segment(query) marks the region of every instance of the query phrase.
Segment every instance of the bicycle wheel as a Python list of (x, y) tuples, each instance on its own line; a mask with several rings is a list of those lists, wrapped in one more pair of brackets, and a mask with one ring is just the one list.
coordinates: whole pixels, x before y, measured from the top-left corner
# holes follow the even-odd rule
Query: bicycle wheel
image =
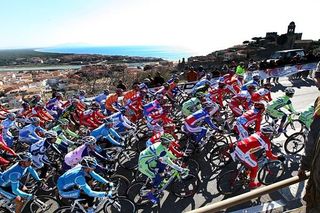
[(287, 153), (292, 154), (296, 154), (302, 150), (304, 148), (306, 140), (306, 136), (303, 134), (305, 133), (297, 132), (288, 137), (284, 144), (284, 148), (286, 152)]
[(302, 132), (304, 128), (304, 124), (299, 120), (295, 119), (296, 120), (291, 120), (293, 121), (289, 123), (289, 122), (285, 124), (284, 129), (284, 135), (287, 137), (291, 136), (294, 133), (298, 132)]
[(113, 212), (126, 213), (134, 213), (136, 208), (135, 207), (134, 203), (128, 199), (124, 197), (117, 197), (112, 203), (108, 202), (105, 203), (104, 208), (104, 212), (110, 212), (115, 213)]
[(130, 183), (128, 179), (125, 177), (124, 176), (115, 174), (116, 175), (111, 176), (109, 180), (114, 183), (115, 187), (117, 190), (119, 196), (125, 196)]
[(232, 158), (231, 159), (230, 152), (230, 148), (228, 144), (221, 144), (223, 145), (219, 146), (211, 152), (210, 158), (210, 162), (215, 166), (219, 168), (223, 167), (230, 163)]
[(189, 159), (184, 163), (182, 163), (182, 167), (184, 168), (188, 168), (191, 174), (195, 174), (196, 175), (198, 174), (200, 170), (200, 166), (198, 162), (194, 159)]
[(130, 149), (126, 149), (121, 152), (118, 159), (119, 165), (123, 168), (130, 170), (136, 169), (138, 167), (139, 153), (135, 150)]
[(54, 211), (53, 213), (72, 213), (70, 212), (75, 213), (86, 213), (84, 212), (80, 209), (76, 207), (73, 209), (71, 209), (73, 208), (69, 206), (66, 206), (62, 207)]
[(172, 187), (171, 189), (172, 191), (177, 197), (184, 198), (192, 196), (198, 191), (200, 184), (200, 180), (198, 176), (190, 173), (189, 174), (187, 177), (179, 179), (177, 179), (172, 183)]
[(230, 170), (223, 174), (218, 178), (217, 185), (217, 189), (220, 193), (224, 195), (228, 195), (233, 193), (239, 190), (243, 187), (243, 182), (239, 180), (239, 171), (237, 170)]
[(259, 170), (258, 175), (258, 180), (265, 185), (269, 185), (276, 182), (280, 179), (284, 172), (284, 165), (281, 161), (277, 160), (275, 160), (273, 161), (268, 162)]
[(45, 195), (40, 195), (38, 196), (37, 196), (29, 202), (29, 208), (30, 212), (35, 213), (41, 213), (49, 211), (54, 211), (60, 208), (60, 204), (58, 200), (55, 198), (51, 196)]
[(144, 140), (141, 140), (137, 141), (136, 145), (138, 152), (141, 152), (146, 149), (146, 141)]
[(146, 181), (148, 177), (140, 172), (141, 171), (137, 170), (136, 171), (134, 175), (134, 178), (136, 182), (145, 182)]
[(126, 194), (127, 194), (127, 198), (129, 199), (138, 206), (142, 206), (144, 205), (151, 204), (150, 200), (145, 197), (146, 195), (150, 190), (147, 189), (145, 182), (136, 182), (129, 186), (129, 187)]

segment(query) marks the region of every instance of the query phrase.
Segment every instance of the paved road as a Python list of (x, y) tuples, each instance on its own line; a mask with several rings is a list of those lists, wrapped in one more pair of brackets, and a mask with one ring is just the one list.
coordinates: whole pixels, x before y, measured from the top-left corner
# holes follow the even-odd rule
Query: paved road
[[(179, 212), (184, 212), (226, 199), (227, 197), (218, 193), (216, 185), (216, 181), (219, 174), (231, 169), (232, 165), (227, 166), (222, 170), (217, 171), (210, 163), (207, 157), (200, 154), (194, 158), (196, 158), (200, 164), (201, 168), (199, 175), (201, 179), (200, 191), (191, 198), (179, 199), (171, 194), (165, 193), (164, 197), (162, 198), (160, 207), (140, 209), (139, 212), (159, 212), (164, 213)], [(303, 187), (303, 184), (299, 184), (285, 189), (259, 198), (238, 206), (228, 209), (227, 212), (259, 212), (263, 208), (273, 208), (275, 209), (279, 207), (279, 209), (289, 201), (301, 195)], [(272, 97), (275, 98), (281, 96), (285, 88), (289, 86), (294, 86), (296, 89), (296, 93), (293, 99), (292, 99), (294, 107), (299, 111), (307, 107), (308, 105), (313, 103), (315, 99), (320, 93), (314, 85), (312, 80), (309, 79), (302, 82), (302, 80), (291, 82), (285, 78), (280, 80), (280, 84), (273, 88), (273, 92)], [(287, 167), (284, 176), (286, 178), (296, 174), (299, 164), (300, 155), (296, 156), (287, 156)], [(129, 180), (133, 180), (133, 175), (126, 171), (120, 172), (129, 178)], [(281, 137), (275, 141), (281, 145), (286, 138)], [(285, 153), (281, 147), (277, 152)], [(270, 202), (268, 201), (274, 201), (265, 205), (261, 205), (264, 203)], [(248, 208), (246, 211), (242, 210)]]

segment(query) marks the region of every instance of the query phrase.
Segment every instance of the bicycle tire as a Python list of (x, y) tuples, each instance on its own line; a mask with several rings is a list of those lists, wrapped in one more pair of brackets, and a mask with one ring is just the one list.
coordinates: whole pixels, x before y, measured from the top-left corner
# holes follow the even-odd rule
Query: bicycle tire
[(125, 196), (126, 194), (126, 192), (129, 186), (130, 182), (126, 177), (121, 175), (115, 174), (116, 175), (112, 175), (109, 179), (112, 183), (113, 182), (118, 191), (118, 195), (121, 196)]
[[(190, 173), (189, 174), (186, 178), (176, 179), (172, 184), (171, 190), (174, 195), (181, 198), (185, 198), (193, 196), (194, 194), (198, 192), (200, 185), (200, 179), (197, 175)], [(190, 185), (191, 183), (193, 188), (190, 191)]]
[(215, 167), (220, 168), (225, 166), (229, 164), (230, 163), (232, 158), (231, 159), (230, 152), (230, 148), (228, 144), (222, 144), (224, 145), (219, 146), (211, 152), (210, 159), (210, 163), (214, 165)]
[(302, 132), (304, 128), (304, 123), (297, 119), (293, 119), (295, 120), (291, 120), (293, 121), (289, 123), (289, 122), (285, 124), (284, 129), (284, 134), (287, 138), (294, 133), (298, 132)]
[(296, 154), (302, 150), (305, 146), (306, 138), (305, 134), (301, 132), (297, 132), (288, 137), (284, 144), (284, 148), (286, 152), (286, 153), (291, 154)]
[(232, 194), (237, 191), (243, 187), (243, 182), (239, 181), (238, 175), (239, 177), (239, 171), (237, 170), (231, 170), (226, 172), (219, 177), (217, 181), (217, 188), (218, 192), (224, 195), (228, 195)]
[[(112, 203), (108, 202), (105, 203), (103, 208), (104, 210), (104, 212), (110, 212), (115, 213), (113, 212), (124, 213), (134, 213), (136, 210), (135, 204), (130, 200), (124, 197), (117, 197), (117, 199), (113, 202)], [(117, 209), (120, 207), (122, 209)]]
[(75, 207), (72, 212), (71, 209), (72, 211), (72, 207), (68, 206), (65, 206), (61, 207), (52, 213), (72, 213), (70, 212), (75, 213), (86, 213), (84, 212), (79, 208)]
[(118, 160), (119, 165), (123, 168), (130, 170), (134, 170), (137, 169), (138, 165), (139, 158), (139, 154), (136, 150), (130, 149), (124, 149), (120, 154)]
[(188, 159), (184, 165), (186, 165), (181, 167), (186, 168), (190, 169), (189, 170), (189, 173), (197, 175), (199, 173), (200, 169), (200, 164), (194, 159)]
[(127, 198), (137, 205), (138, 206), (140, 206), (153, 205), (150, 200), (145, 197), (146, 193), (144, 194), (141, 192), (143, 188), (144, 186), (145, 188), (145, 182), (136, 182), (129, 186), (129, 187), (126, 194), (127, 194)]
[[(47, 195), (39, 195), (34, 199), (30, 200), (28, 204), (29, 208), (29, 211), (32, 213), (41, 213), (49, 211), (47, 210), (54, 211), (60, 208), (60, 202), (55, 198), (51, 196)], [(40, 200), (45, 203), (47, 203), (49, 200), (54, 202), (51, 202), (55, 204), (55, 205), (49, 203), (43, 210), (44, 206), (41, 206), (40, 210), (39, 207), (37, 203), (36, 204), (35, 199)]]
[(135, 182), (145, 182), (146, 181), (148, 177), (140, 172), (141, 171), (137, 170), (136, 171), (134, 175), (134, 178)]
[(284, 163), (278, 160), (273, 160), (275, 161), (270, 161), (263, 165), (263, 167), (259, 170), (258, 175), (258, 181), (263, 184), (265, 185), (269, 185), (276, 182), (280, 179), (284, 172)]

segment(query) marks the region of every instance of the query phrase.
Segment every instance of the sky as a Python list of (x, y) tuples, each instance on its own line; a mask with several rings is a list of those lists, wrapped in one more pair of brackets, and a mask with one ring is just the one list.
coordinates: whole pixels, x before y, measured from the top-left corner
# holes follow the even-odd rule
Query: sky
[(199, 53), (207, 53), (239, 44), (256, 36), (264, 36), (266, 32), (272, 32), (285, 33), (290, 22), (295, 20), (296, 26), (296, 32), (303, 32), (303, 39), (320, 39), (320, 29), (319, 25), (320, 15), (319, 11), (320, 0), (306, 0), (302, 1), (294, 0), (241, 0), (225, 0), (221, 1), (213, 0), (0, 0), (0, 49), (23, 48), (33, 48), (48, 47), (65, 44), (72, 45), (80, 44), (106, 46), (139, 45), (160, 45), (184, 47)]

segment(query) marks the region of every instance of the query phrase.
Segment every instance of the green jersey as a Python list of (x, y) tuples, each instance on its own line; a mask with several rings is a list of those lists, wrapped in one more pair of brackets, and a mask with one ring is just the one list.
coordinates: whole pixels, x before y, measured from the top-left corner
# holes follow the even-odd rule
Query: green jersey
[(308, 129), (310, 129), (310, 126), (313, 120), (314, 110), (314, 106), (312, 105), (310, 105), (307, 109), (300, 114), (299, 119), (301, 121), (305, 124)]
[(278, 110), (283, 107), (287, 107), (291, 112), (295, 112), (294, 107), (293, 109), (292, 103), (290, 99), (287, 95), (280, 97), (272, 101), (268, 107), (267, 106), (267, 111), (268, 111)]
[(58, 140), (59, 139), (62, 141), (69, 141), (68, 136), (74, 138), (79, 138), (80, 136), (69, 129), (68, 128), (66, 129), (62, 129), (60, 125), (58, 125), (52, 128), (52, 130), (56, 132), (57, 132), (58, 136)]
[(199, 99), (194, 97), (187, 101), (183, 103), (182, 108), (183, 113), (186, 117), (187, 116), (191, 114), (196, 111), (201, 109), (201, 103)]

